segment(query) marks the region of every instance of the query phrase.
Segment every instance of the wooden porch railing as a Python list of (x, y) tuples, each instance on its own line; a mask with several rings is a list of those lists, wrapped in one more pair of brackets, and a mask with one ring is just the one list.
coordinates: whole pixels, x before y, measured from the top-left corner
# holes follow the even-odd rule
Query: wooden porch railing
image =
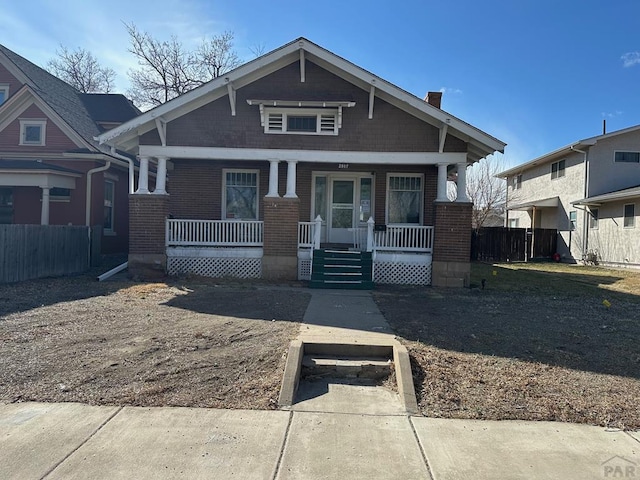
[(374, 249), (380, 251), (394, 251), (415, 252), (432, 253), (433, 249), (433, 237), (434, 227), (430, 226), (398, 226), (388, 225), (385, 231), (374, 231)]
[(319, 215), (314, 221), (308, 222), (298, 222), (298, 248), (306, 248), (319, 249), (320, 247), (322, 220)]
[(263, 221), (222, 220), (201, 220), (167, 219), (166, 226), (166, 246), (219, 246), (234, 247), (263, 246)]

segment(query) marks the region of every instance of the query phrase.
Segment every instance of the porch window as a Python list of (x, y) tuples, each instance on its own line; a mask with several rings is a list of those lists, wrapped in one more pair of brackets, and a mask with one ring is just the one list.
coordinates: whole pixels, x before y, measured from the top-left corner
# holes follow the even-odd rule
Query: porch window
[(599, 211), (599, 209), (595, 208), (591, 208), (590, 210), (589, 223), (589, 228), (592, 229), (598, 229)]
[(104, 231), (108, 233), (114, 231), (114, 201), (115, 183), (107, 180), (104, 187), (104, 212), (103, 227)]
[(222, 216), (226, 219), (258, 220), (258, 170), (224, 170), (223, 203), (224, 211)]
[(635, 204), (625, 204), (624, 207), (624, 223), (623, 221), (624, 228), (631, 228), (635, 227)]
[(393, 174), (388, 176), (387, 201), (387, 222), (391, 224), (420, 224), (421, 220), (421, 216), (423, 192), (423, 186), (422, 175), (417, 174), (405, 175), (397, 175)]

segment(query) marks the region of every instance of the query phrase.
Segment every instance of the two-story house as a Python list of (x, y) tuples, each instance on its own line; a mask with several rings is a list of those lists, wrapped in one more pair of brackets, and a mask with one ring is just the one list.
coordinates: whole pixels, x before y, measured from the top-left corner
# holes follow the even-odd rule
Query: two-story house
[(507, 180), (508, 190), (507, 213), (507, 226), (513, 227), (558, 229), (558, 252), (565, 261), (596, 260), (604, 265), (640, 267), (640, 225), (637, 218), (640, 213), (640, 125), (580, 140), (559, 149), (500, 173), (499, 176)]
[(0, 224), (42, 224), (102, 226), (103, 232), (101, 247), (103, 253), (126, 252), (128, 244), (128, 193), (133, 190), (134, 157), (127, 157), (99, 146), (94, 137), (138, 115), (140, 111), (121, 94), (82, 94), (68, 84), (0, 44)]

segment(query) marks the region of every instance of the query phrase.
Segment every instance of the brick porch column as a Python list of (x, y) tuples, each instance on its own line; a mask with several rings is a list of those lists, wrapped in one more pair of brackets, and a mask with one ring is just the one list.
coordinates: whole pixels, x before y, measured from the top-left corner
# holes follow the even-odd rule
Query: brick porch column
[(150, 195), (130, 194), (129, 199), (129, 245), (128, 268), (130, 276), (143, 279), (151, 279), (165, 276), (166, 272), (165, 225), (169, 209), (169, 195)]
[(263, 201), (264, 223), (264, 252), (262, 262), (262, 275), (264, 279), (279, 280), (297, 280), (297, 249), (300, 200), (296, 198), (276, 198), (265, 197)]
[(472, 203), (452, 202), (439, 202), (435, 201), (434, 239), (432, 273), (432, 285), (438, 287), (468, 287), (470, 283), (470, 264)]

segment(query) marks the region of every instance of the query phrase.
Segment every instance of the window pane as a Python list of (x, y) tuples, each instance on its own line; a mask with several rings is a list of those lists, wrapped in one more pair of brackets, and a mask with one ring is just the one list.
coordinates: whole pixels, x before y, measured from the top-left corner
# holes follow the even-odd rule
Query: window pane
[(314, 215), (312, 219), (313, 221), (319, 214), (322, 219), (326, 221), (327, 218), (326, 213), (327, 195), (326, 186), (327, 184), (326, 177), (315, 177), (315, 208)]
[(624, 227), (631, 227), (635, 226), (635, 205), (633, 204), (629, 204), (624, 206)]
[(25, 140), (24, 138), (25, 143), (41, 143), (41, 125), (26, 125), (24, 129)]
[(333, 181), (333, 193), (332, 202), (335, 204), (353, 204), (354, 182), (350, 180), (345, 181)]
[(598, 227), (598, 222), (599, 210), (595, 208), (590, 209), (589, 227), (593, 229), (597, 229)]
[(1, 104), (5, 101), (6, 97), (6, 94), (5, 90), (0, 90), (0, 104)]
[(317, 116), (296, 116), (288, 115), (287, 118), (287, 131), (310, 132), (316, 132), (317, 128)]
[(422, 193), (421, 177), (390, 177), (389, 182), (390, 189), (389, 194), (388, 219), (388, 223), (405, 223), (416, 224), (420, 222), (421, 191)]
[(226, 218), (247, 219), (257, 219), (257, 173), (253, 172), (227, 172), (226, 177)]
[(575, 211), (571, 211), (569, 215), (570, 225), (570, 230), (575, 230), (577, 226), (577, 212)]
[(103, 228), (106, 230), (113, 230), (113, 211), (114, 189), (115, 186), (113, 182), (106, 181), (104, 188), (104, 209)]
[(614, 161), (616, 162), (631, 163), (640, 163), (640, 152), (615, 152), (615, 156)]
[(360, 194), (359, 217), (360, 222), (366, 222), (370, 218), (372, 214), (371, 209), (372, 185), (371, 178), (362, 178), (360, 182)]

